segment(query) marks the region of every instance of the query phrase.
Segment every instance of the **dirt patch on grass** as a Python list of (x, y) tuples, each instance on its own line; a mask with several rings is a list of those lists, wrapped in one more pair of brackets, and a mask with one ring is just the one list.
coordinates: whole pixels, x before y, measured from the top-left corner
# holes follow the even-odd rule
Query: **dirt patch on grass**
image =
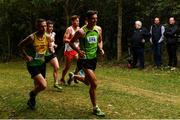
[(117, 91), (118, 90), (123, 91), (129, 94), (136, 95), (141, 97), (145, 97), (150, 99), (155, 102), (160, 103), (171, 104), (180, 106), (180, 96), (170, 95), (171, 94), (161, 93), (157, 92), (143, 89), (131, 86), (128, 86), (117, 83), (112, 83), (110, 84), (114, 87), (110, 88)]

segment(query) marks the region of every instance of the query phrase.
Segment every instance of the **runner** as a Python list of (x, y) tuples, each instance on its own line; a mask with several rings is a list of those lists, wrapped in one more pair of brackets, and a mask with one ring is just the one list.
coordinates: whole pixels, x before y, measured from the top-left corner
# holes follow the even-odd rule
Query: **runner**
[[(83, 69), (85, 73), (85, 77), (81, 77), (80, 75), (76, 75), (72, 74), (71, 77), (71, 79), (77, 79), (82, 82), (83, 82), (87, 85), (91, 84), (90, 85), (90, 89), (89, 92), (91, 100), (93, 107), (93, 114), (97, 115), (98, 116), (105, 116), (105, 114), (101, 111), (96, 102), (96, 95), (97, 81), (96, 76), (94, 72), (96, 68), (97, 58), (97, 51), (99, 47), (100, 52), (102, 55), (104, 54), (102, 36), (102, 32), (101, 27), (100, 27), (96, 25), (97, 19), (97, 11), (89, 10), (87, 13), (87, 18), (88, 24), (84, 26), (79, 30), (76, 33), (70, 42), (70, 46), (79, 53), (79, 58), (80, 58), (77, 63), (78, 67), (78, 69)], [(80, 45), (80, 50), (79, 48), (75, 46), (74, 42), (79, 39)]]
[[(78, 59), (78, 55), (76, 51), (72, 49), (69, 45), (69, 43), (77, 30), (79, 30), (79, 16), (75, 15), (74, 14), (71, 18), (71, 21), (72, 25), (66, 29), (66, 31), (64, 35), (65, 48), (64, 52), (65, 60), (65, 66), (62, 73), (61, 84), (65, 84), (65, 76), (67, 73), (72, 63), (73, 59), (77, 59), (76, 60)], [(75, 42), (76, 47), (80, 46), (79, 45), (79, 41), (77, 39)], [(76, 67), (75, 74), (79, 73), (78, 72), (78, 69)], [(68, 83), (69, 85), (71, 81), (68, 81)], [(75, 83), (77, 83), (76, 80)]]
[(50, 39), (50, 38), (46, 36), (45, 32), (47, 28), (46, 20), (42, 19), (38, 19), (36, 22), (37, 32), (33, 33), (20, 42), (18, 46), (19, 46), (23, 55), (23, 56), (27, 63), (27, 67), (28, 71), (31, 75), (31, 77), (34, 81), (34, 89), (29, 93), (29, 97), (30, 97), (27, 103), (30, 109), (34, 110), (35, 109), (36, 101), (35, 99), (38, 93), (46, 89), (47, 85), (47, 82), (45, 78), (46, 70), (46, 66), (44, 56), (48, 48), (48, 42)]
[(59, 74), (58, 69), (59, 71), (59, 63), (57, 58), (55, 54), (55, 49), (53, 49), (57, 47), (57, 45), (55, 43), (55, 34), (56, 36), (55, 32), (53, 32), (54, 23), (52, 21), (48, 20), (47, 23), (47, 30), (46, 35), (51, 38), (51, 40), (49, 44), (50, 44), (50, 51), (47, 51), (47, 53), (45, 57), (46, 64), (47, 63), (49, 62), (54, 69), (53, 75), (54, 79), (54, 87), (60, 90), (62, 90), (62, 88), (63, 87), (59, 86), (58, 80)]

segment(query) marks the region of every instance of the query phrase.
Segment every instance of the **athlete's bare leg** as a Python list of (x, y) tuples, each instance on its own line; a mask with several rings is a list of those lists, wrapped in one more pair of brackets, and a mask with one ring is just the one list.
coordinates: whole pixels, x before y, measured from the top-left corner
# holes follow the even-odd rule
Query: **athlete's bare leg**
[(53, 66), (54, 70), (53, 75), (54, 79), (54, 83), (57, 84), (58, 84), (59, 72), (58, 73), (59, 69), (59, 63), (57, 57), (54, 57), (54, 58), (50, 60), (50, 64)]
[(33, 76), (34, 84), (34, 89), (29, 93), (30, 99), (29, 97), (28, 103), (27, 103), (30, 108), (30, 109), (34, 110), (35, 109), (35, 105), (36, 103), (35, 99), (38, 93), (46, 89), (47, 85), (47, 82), (44, 77), (40, 74), (36, 75), (34, 78)]
[(90, 85), (90, 88), (89, 93), (93, 107), (96, 107), (96, 95), (97, 81), (96, 83), (97, 79), (96, 81), (96, 76), (93, 70), (89, 69), (83, 69), (85, 73), (85, 77), (82, 77), (78, 75), (74, 75), (74, 79), (76, 79), (86, 84), (87, 85), (91, 84)]
[(63, 79), (65, 79), (65, 75), (66, 75), (72, 63), (72, 60), (67, 57), (65, 57), (65, 66), (62, 73), (61, 84), (65, 84), (65, 80)]

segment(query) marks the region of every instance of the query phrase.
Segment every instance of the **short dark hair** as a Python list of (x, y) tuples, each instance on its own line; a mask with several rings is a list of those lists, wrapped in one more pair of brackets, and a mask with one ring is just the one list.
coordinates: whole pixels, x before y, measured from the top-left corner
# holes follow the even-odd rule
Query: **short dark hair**
[(77, 19), (78, 18), (80, 18), (80, 16), (76, 15), (72, 15), (71, 17), (71, 21), (73, 21)]
[(54, 22), (50, 20), (45, 21), (47, 22), (47, 25), (52, 24), (50, 25), (54, 25)]
[(46, 22), (46, 20), (41, 18), (39, 19), (37, 19), (36, 21), (36, 25), (37, 27), (40, 23), (45, 22)]
[(98, 14), (98, 11), (92, 10), (88, 10), (86, 14), (86, 16), (89, 20), (94, 14)]
[(156, 17), (158, 16), (154, 17), (154, 19), (158, 18), (160, 21), (160, 17)]

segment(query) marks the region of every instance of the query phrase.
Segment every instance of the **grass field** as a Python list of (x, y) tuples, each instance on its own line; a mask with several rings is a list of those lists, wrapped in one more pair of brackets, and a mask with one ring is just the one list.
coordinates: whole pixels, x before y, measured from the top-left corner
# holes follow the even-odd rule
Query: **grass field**
[[(149, 67), (141, 71), (137, 69), (130, 70), (119, 65), (105, 64), (99, 65), (96, 71), (98, 81), (97, 98), (98, 103), (100, 107), (106, 114), (105, 119), (137, 119), (141, 118), (146, 119), (150, 118), (154, 119), (171, 118), (180, 118), (180, 71), (177, 69), (176, 71), (162, 70), (157, 70)], [(64, 86), (63, 92), (59, 92), (53, 88), (53, 84), (52, 69), (48, 64), (47, 69), (47, 76), (48, 86), (47, 90), (39, 94), (37, 98), (37, 111), (32, 111), (28, 109), (26, 104), (28, 97), (28, 92), (33, 88), (33, 83), (28, 73), (24, 62), (20, 61), (21, 62), (0, 63), (0, 118), (8, 119), (24, 119), (28, 118), (31, 119), (35, 118), (40, 119), (55, 119), (60, 118), (76, 119), (74, 118), (83, 119), (93, 119), (100, 118), (93, 115), (88, 93), (89, 90), (88, 87), (81, 83), (79, 84), (74, 84), (71, 86)], [(62, 70), (62, 64), (60, 70), (60, 73)]]

